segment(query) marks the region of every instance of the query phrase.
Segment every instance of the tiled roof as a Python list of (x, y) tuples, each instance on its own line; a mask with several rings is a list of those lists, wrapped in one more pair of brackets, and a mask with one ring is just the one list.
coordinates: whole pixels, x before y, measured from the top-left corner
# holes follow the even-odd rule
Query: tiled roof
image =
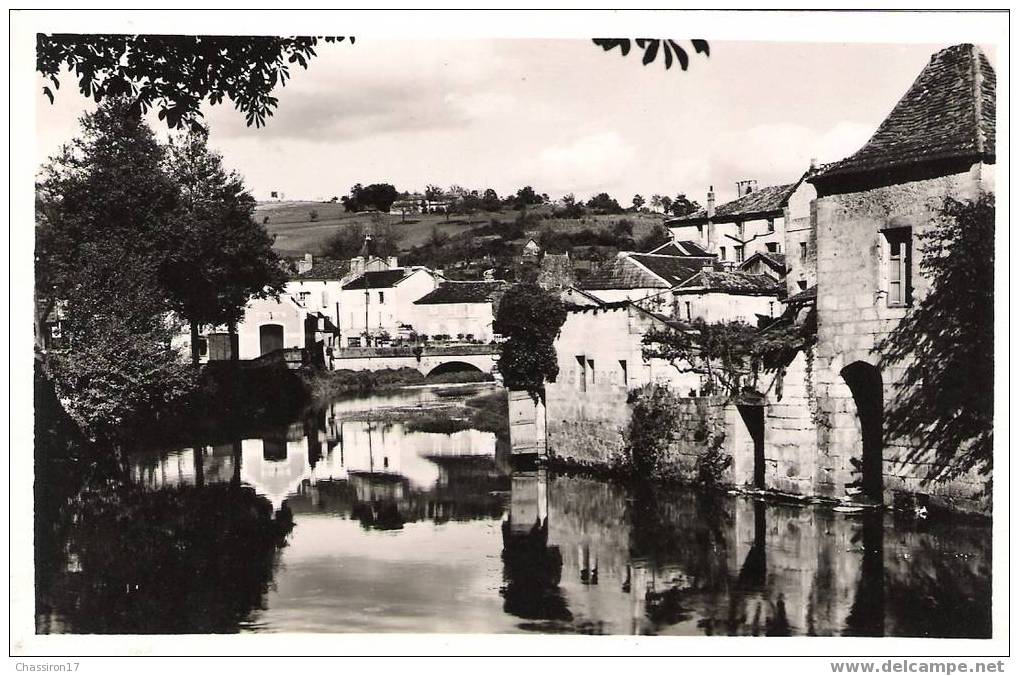
[(995, 161), (995, 72), (980, 49), (970, 44), (960, 44), (942, 50), (933, 55), (924, 69), (864, 146), (851, 156), (829, 166), (812, 179), (823, 184), (835, 177), (886, 170), (942, 160), (963, 159)]
[(436, 289), (417, 300), (414, 304), (484, 303), (491, 302), (494, 296), (507, 288), (507, 283), (500, 281), (447, 281), (440, 284)]
[(361, 290), (366, 288), (371, 289), (386, 288), (390, 288), (414, 271), (403, 268), (395, 268), (388, 270), (367, 272), (356, 278), (342, 287), (343, 290)]
[(695, 275), (678, 286), (674, 291), (678, 293), (685, 292), (693, 293), (705, 290), (739, 294), (763, 295), (778, 294), (781, 288), (781, 284), (768, 275), (747, 273), (738, 271), (702, 271)]
[(700, 270), (704, 265), (716, 263), (714, 258), (704, 258), (663, 256), (651, 254), (628, 254), (619, 256), (608, 265), (593, 272), (579, 284), (580, 288), (587, 290), (625, 289), (648, 288), (670, 288), (690, 277)]
[(344, 277), (349, 271), (349, 261), (345, 260), (340, 261), (332, 260), (324, 260), (315, 263), (313, 267), (306, 272), (294, 275), (291, 279), (302, 280), (338, 280)]
[[(790, 196), (800, 183), (799, 182), (781, 185), (770, 186), (756, 190), (735, 200), (716, 206), (712, 222), (721, 222), (734, 221), (781, 212), (786, 205)], [(702, 208), (686, 216), (670, 219), (665, 222), (666, 226), (675, 227), (685, 225), (693, 225), (708, 220), (706, 209)]]
[(817, 297), (817, 286), (816, 284), (787, 298), (785, 301), (787, 305), (802, 304), (813, 302), (815, 302)]
[(778, 272), (784, 273), (786, 270), (786, 254), (784, 253), (762, 251), (756, 253), (741, 264), (738, 269), (746, 271), (751, 266), (755, 260), (760, 259), (764, 261), (770, 267)]
[(670, 241), (646, 253), (653, 254), (675, 256), (682, 256), (707, 257), (712, 255), (694, 241)]
[(716, 260), (712, 257), (704, 258), (667, 256), (651, 254), (631, 254), (631, 258), (652, 271), (656, 275), (673, 286), (686, 280), (706, 265), (713, 265)]

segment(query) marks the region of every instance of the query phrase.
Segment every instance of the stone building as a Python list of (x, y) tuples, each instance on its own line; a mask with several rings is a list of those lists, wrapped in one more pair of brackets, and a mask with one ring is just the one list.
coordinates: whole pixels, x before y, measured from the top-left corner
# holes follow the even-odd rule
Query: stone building
[(757, 188), (756, 181), (742, 181), (737, 184), (737, 199), (716, 206), (713, 186), (708, 190), (706, 206), (691, 214), (667, 220), (666, 224), (677, 242), (691, 242), (728, 265), (740, 265), (757, 253), (782, 253), (792, 246), (795, 254), (800, 250), (800, 242), (808, 239), (810, 203), (815, 194), (814, 187), (805, 180), (812, 172), (808, 171), (794, 183)]
[(436, 289), (413, 302), (414, 314), (406, 320), (419, 335), (425, 335), (435, 338), (441, 336), (463, 341), (489, 342), (494, 338), (493, 327), (496, 303), (508, 285), (501, 281), (443, 281)]
[(397, 267), (386, 270), (367, 271), (342, 286), (340, 294), (340, 327), (344, 347), (362, 347), (366, 339), (373, 344), (399, 336), (415, 315), (414, 302), (434, 290), (441, 278), (431, 270), (423, 267)]
[(911, 440), (883, 440), (883, 415), (896, 396), (896, 385), (903, 376), (905, 365), (882, 366), (876, 346), (929, 290), (929, 282), (920, 271), (918, 249), (923, 234), (936, 222), (945, 197), (971, 201), (994, 189), (995, 139), (995, 73), (984, 54), (974, 45), (956, 45), (935, 53), (919, 76), (865, 145), (853, 155), (822, 170), (808, 180), (816, 188), (817, 304), (818, 341), (815, 371), (817, 416), (820, 420), (816, 484), (818, 491), (840, 497), (852, 485), (873, 499), (892, 500), (897, 492), (930, 493), (929, 497), (965, 508), (975, 507), (975, 496), (984, 485), (975, 475), (945, 483), (922, 485), (927, 463), (906, 462), (906, 455), (913, 447)]
[(550, 453), (592, 463), (607, 463), (622, 444), (622, 432), (629, 420), (628, 394), (631, 390), (652, 382), (668, 383), (676, 392), (695, 390), (701, 383), (697, 374), (681, 374), (669, 363), (659, 359), (645, 360), (642, 355), (642, 338), (653, 327), (665, 328), (671, 324), (665, 317), (648, 312), (627, 301), (593, 306), (571, 306), (555, 343), (559, 372), (556, 382), (546, 384), (546, 431)]

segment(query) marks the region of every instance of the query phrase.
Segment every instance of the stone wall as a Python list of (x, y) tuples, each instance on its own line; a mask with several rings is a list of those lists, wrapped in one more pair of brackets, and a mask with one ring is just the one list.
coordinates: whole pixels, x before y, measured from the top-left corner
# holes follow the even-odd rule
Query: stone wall
[[(928, 230), (937, 217), (945, 196), (972, 200), (989, 187), (993, 167), (975, 165), (969, 172), (853, 193), (828, 196), (817, 200), (818, 338), (816, 366), (818, 414), (827, 424), (818, 431), (819, 453), (830, 466), (832, 491), (839, 498), (853, 477), (851, 458), (857, 458), (863, 441), (858, 412), (850, 389), (842, 375), (843, 368), (859, 363), (880, 369), (883, 407), (886, 411), (896, 395), (895, 384), (902, 378), (906, 365), (882, 366), (874, 347), (897, 326), (909, 308), (889, 306), (887, 299), (888, 246), (882, 233), (886, 228), (912, 228), (912, 280), (914, 305), (927, 293), (930, 284), (920, 273), (919, 235)], [(882, 471), (885, 503), (893, 502), (898, 491), (924, 493), (960, 509), (983, 510), (977, 495), (984, 485), (979, 477), (971, 475), (929, 488), (920, 484), (928, 465), (904, 460), (911, 447), (910, 440), (898, 440), (884, 446)]]
[(790, 364), (780, 371), (772, 373), (767, 387), (768, 395), (765, 407), (765, 483), (767, 488), (794, 494), (832, 496), (835, 491), (830, 463), (818, 453), (818, 430), (825, 425), (818, 413), (814, 384), (814, 349), (807, 353), (799, 352)]

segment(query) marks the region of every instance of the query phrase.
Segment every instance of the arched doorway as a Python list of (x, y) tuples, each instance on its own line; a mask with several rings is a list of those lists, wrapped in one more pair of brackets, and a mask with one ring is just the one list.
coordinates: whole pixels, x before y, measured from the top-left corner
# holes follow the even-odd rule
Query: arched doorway
[(880, 371), (875, 366), (858, 360), (842, 369), (841, 374), (851, 391), (856, 407), (861, 429), (861, 446), (858, 456), (851, 456), (850, 461), (858, 475), (857, 484), (863, 496), (878, 502), (882, 501), (883, 483), (882, 479), (883, 409), (883, 389)]
[(753, 487), (763, 490), (766, 486), (765, 463), (765, 442), (764, 407), (760, 405), (750, 405), (738, 404), (737, 409), (751, 437), (753, 444)]
[(260, 347), (260, 355), (264, 355), (277, 350), (283, 349), (284, 345), (284, 329), (282, 325), (276, 324), (266, 324), (259, 327)]

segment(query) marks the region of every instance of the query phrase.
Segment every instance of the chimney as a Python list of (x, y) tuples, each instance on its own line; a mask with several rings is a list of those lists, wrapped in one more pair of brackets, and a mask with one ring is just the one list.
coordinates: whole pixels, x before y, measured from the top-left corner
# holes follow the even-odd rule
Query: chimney
[(302, 274), (307, 272), (312, 269), (313, 265), (313, 257), (311, 253), (305, 253), (304, 258), (297, 263), (297, 273)]
[(714, 216), (715, 206), (715, 194), (713, 188), (713, 186), (709, 186), (709, 190), (707, 194), (706, 203), (706, 214), (709, 219)]
[(387, 259), (387, 264), (390, 269), (394, 269), (398, 267), (398, 260), (396, 256), (389, 256)]
[(366, 272), (366, 259), (361, 256), (357, 256), (350, 259), (349, 273), (353, 279), (360, 276)]
[(816, 171), (817, 169), (817, 165), (818, 161), (816, 157), (812, 157), (810, 160), (809, 171), (812, 173)]
[(758, 182), (754, 179), (749, 179), (745, 180), (737, 181), (737, 198), (742, 197), (751, 193), (757, 189)]

